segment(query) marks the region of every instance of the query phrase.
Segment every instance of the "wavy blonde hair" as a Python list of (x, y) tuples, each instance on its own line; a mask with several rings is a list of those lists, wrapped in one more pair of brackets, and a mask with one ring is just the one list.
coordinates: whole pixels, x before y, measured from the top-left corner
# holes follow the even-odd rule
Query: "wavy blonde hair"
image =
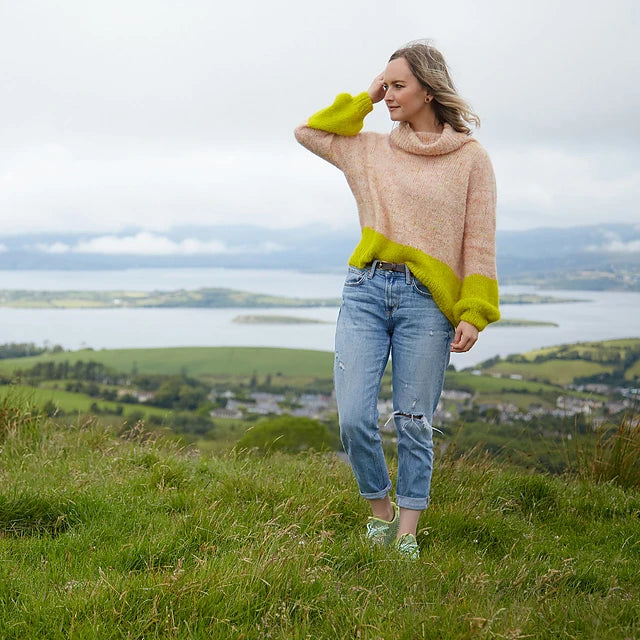
[(420, 83), (434, 97), (432, 106), (440, 124), (448, 123), (457, 131), (470, 135), (472, 131), (469, 124), (474, 123), (476, 127), (480, 127), (480, 117), (473, 112), (470, 106), (463, 98), (459, 96), (450, 75), (442, 53), (427, 40), (417, 40), (409, 43), (392, 54), (389, 61), (399, 58), (405, 58), (413, 74)]

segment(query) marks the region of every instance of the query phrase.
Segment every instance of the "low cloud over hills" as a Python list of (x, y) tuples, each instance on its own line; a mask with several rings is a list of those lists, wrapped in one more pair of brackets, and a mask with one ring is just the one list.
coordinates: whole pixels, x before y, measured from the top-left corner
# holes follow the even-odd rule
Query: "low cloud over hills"
[[(319, 230), (317, 226), (283, 230), (249, 226), (228, 226), (224, 227), (185, 227), (162, 232), (133, 229), (116, 234), (62, 233), (23, 234), (0, 237), (0, 269), (114, 269), (144, 267), (235, 267), (331, 270), (343, 268), (359, 238), (359, 230)], [(558, 273), (569, 270), (626, 269), (637, 270), (640, 266), (640, 225), (624, 224), (601, 225), (555, 229), (537, 229), (522, 231), (499, 231), (497, 235), (499, 275), (510, 280), (523, 274)]]

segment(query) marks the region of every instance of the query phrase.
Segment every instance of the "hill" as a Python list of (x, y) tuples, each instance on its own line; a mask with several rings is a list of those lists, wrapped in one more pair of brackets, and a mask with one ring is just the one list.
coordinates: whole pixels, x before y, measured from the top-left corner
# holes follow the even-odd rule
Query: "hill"
[[(20, 383), (25, 397), (39, 402), (50, 416), (98, 415), (103, 423), (117, 425), (143, 420), (148, 426), (168, 428), (207, 451), (228, 451), (261, 416), (295, 415), (321, 421), (334, 433), (337, 429), (337, 408), (332, 392), (333, 354), (325, 352), (259, 348), (178, 348), (174, 349), (136, 349), (66, 352), (54, 349), (35, 356), (0, 359), (0, 400)], [(562, 473), (568, 466), (562, 443), (571, 436), (579, 447), (597, 430), (610, 431), (625, 415), (634, 416), (640, 372), (640, 338), (592, 343), (575, 343), (487, 361), (475, 370), (447, 371), (444, 390), (433, 421), (442, 432), (440, 446), (462, 455), (480, 447), (494, 457), (527, 468)], [(378, 409), (383, 438), (392, 451), (396, 431), (386, 424), (392, 411), (391, 365), (382, 379)], [(16, 350), (9, 345), (5, 353), (15, 356)], [(35, 351), (22, 344), (25, 355)]]
[(253, 374), (280, 374), (287, 377), (304, 376), (332, 377), (333, 354), (323, 351), (253, 347), (181, 347), (171, 348), (95, 350), (89, 349), (71, 352), (46, 353), (36, 356), (0, 360), (0, 372), (11, 372), (18, 368), (27, 368), (39, 362), (57, 362), (84, 360), (94, 361), (127, 374), (134, 368), (141, 373), (154, 374), (175, 374), (183, 372), (197, 376), (249, 376)]
[(613, 484), (529, 474), (502, 467), (487, 460), (437, 458), (431, 504), (419, 527), (420, 560), (411, 566), (384, 550), (367, 548), (361, 539), (367, 512), (347, 466), (332, 454), (277, 454), (265, 457), (236, 453), (214, 458), (132, 427), (116, 433), (92, 423), (57, 425), (43, 419), (33, 407), (5, 401), (0, 406), (0, 470), (0, 637), (6, 640), (88, 638), (175, 639), (276, 638), (526, 638), (555, 640), (564, 637), (616, 640), (640, 636), (640, 493)]
[(517, 375), (527, 380), (540, 381), (558, 385), (600, 383), (611, 385), (640, 381), (640, 338), (629, 338), (597, 342), (580, 342), (555, 346), (514, 355), (504, 358), (494, 358), (479, 365), (483, 372), (499, 376), (510, 376)]

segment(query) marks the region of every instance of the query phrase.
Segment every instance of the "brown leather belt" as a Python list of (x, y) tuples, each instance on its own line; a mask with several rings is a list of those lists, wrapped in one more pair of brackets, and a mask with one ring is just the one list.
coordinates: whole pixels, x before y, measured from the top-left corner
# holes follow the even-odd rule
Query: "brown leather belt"
[(399, 272), (405, 272), (405, 264), (401, 263), (395, 263), (380, 261), (378, 261), (376, 267), (378, 269), (394, 271)]

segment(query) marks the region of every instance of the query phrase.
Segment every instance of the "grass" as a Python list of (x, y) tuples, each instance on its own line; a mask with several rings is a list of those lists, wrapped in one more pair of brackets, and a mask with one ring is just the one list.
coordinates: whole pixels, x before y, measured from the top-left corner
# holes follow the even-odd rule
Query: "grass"
[(500, 404), (508, 403), (516, 405), (520, 411), (527, 411), (531, 405), (540, 405), (547, 408), (555, 408), (556, 404), (546, 398), (535, 395), (523, 393), (512, 393), (505, 392), (493, 394), (482, 394), (475, 397), (475, 404)]
[(85, 394), (65, 391), (58, 389), (42, 388), (23, 385), (13, 385), (9, 386), (0, 386), (0, 401), (9, 394), (17, 393), (39, 406), (49, 401), (65, 413), (86, 412), (91, 411), (91, 406), (95, 403), (102, 411), (115, 414), (118, 406), (123, 407), (125, 414), (134, 411), (142, 411), (148, 415), (155, 415), (166, 418), (170, 415), (171, 411), (144, 404), (131, 403), (127, 404), (90, 397)]
[(613, 482), (623, 487), (631, 487), (640, 488), (640, 418), (632, 413), (624, 415), (616, 427), (605, 423), (598, 428), (594, 436), (590, 439), (578, 438), (565, 445), (565, 449), (568, 466), (574, 474), (580, 477), (603, 481)]
[(487, 374), (498, 373), (505, 375), (520, 374), (526, 379), (533, 379), (546, 381), (553, 384), (562, 385), (572, 383), (575, 378), (581, 376), (590, 376), (600, 373), (610, 373), (614, 367), (610, 365), (580, 360), (566, 360), (555, 359), (537, 363), (529, 362), (524, 363), (504, 361), (486, 370)]
[[(618, 354), (623, 357), (630, 351), (635, 351), (640, 343), (640, 338), (636, 337), (617, 339), (600, 341), (567, 343), (533, 350), (520, 354), (527, 360), (532, 361), (539, 356), (547, 356), (552, 355), (560, 359), (566, 358), (568, 354), (574, 352), (582, 358), (589, 360), (608, 362)], [(573, 360), (573, 355), (568, 358)]]
[(638, 361), (628, 369), (625, 373), (625, 379), (631, 380), (636, 379), (640, 379), (640, 361)]
[(431, 506), (422, 519), (418, 538), (422, 549), (420, 561), (409, 564), (383, 550), (367, 548), (361, 537), (368, 510), (356, 489), (349, 467), (332, 454), (208, 455), (163, 439), (156, 439), (139, 428), (120, 433), (92, 423), (58, 426), (41, 418), (36, 407), (6, 399), (0, 405), (0, 638), (14, 639), (307, 638), (540, 638), (589, 638), (605, 640), (640, 636), (640, 492), (613, 484), (511, 471), (484, 457), (436, 460)]
[(332, 378), (333, 353), (320, 351), (253, 347), (183, 347), (177, 348), (126, 349), (102, 350), (85, 350), (68, 353), (57, 353), (23, 358), (0, 360), (0, 372), (11, 372), (18, 368), (25, 369), (31, 367), (38, 362), (49, 361), (57, 362), (82, 360), (99, 362), (118, 371), (128, 373), (135, 367), (139, 373), (167, 375), (185, 373), (192, 376), (250, 376), (254, 373), (261, 375), (271, 374), (276, 375)]
[(522, 393), (535, 394), (542, 392), (558, 392), (558, 387), (542, 382), (534, 382), (526, 380), (520, 380), (508, 378), (495, 378), (488, 375), (476, 375), (466, 372), (447, 372), (447, 382), (450, 382), (450, 387), (445, 382), (445, 388), (449, 388), (467, 387), (479, 393), (497, 393), (503, 391), (513, 391)]

